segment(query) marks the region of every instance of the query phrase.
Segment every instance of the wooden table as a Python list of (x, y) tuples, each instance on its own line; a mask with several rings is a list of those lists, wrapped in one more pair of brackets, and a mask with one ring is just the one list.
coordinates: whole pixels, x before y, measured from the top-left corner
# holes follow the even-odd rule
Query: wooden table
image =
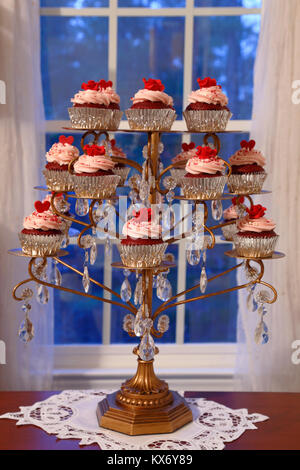
[[(253, 450), (300, 450), (300, 393), (252, 393), (230, 392), (186, 392), (186, 397), (204, 397), (235, 409), (247, 408), (250, 414), (256, 412), (269, 416), (269, 420), (255, 424), (259, 429), (246, 431), (239, 439), (226, 445), (226, 449)], [(78, 440), (58, 440), (55, 436), (51, 436), (42, 430), (31, 425), (17, 427), (14, 420), (0, 419), (0, 450), (89, 450), (98, 449), (97, 445), (79, 447)], [(21, 405), (27, 406), (45, 399), (56, 392), (0, 392), (0, 414), (18, 411)]]

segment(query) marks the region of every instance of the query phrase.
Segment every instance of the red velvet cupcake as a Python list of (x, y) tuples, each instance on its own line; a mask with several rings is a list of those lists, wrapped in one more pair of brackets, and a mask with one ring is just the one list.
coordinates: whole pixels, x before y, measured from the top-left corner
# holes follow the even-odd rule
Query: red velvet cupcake
[(148, 130), (169, 131), (176, 117), (176, 114), (173, 105), (173, 99), (163, 91), (165, 88), (161, 81), (162, 80), (148, 79), (143, 78), (144, 84), (144, 89), (140, 89), (131, 99), (133, 103), (130, 109), (125, 111), (129, 124), (130, 128), (136, 130)]
[(72, 145), (74, 140), (72, 136), (67, 137), (63, 135), (60, 135), (58, 143), (54, 143), (50, 149), (46, 154), (47, 163), (43, 172), (46, 182), (48, 188), (53, 191), (73, 191), (72, 181), (68, 170), (68, 166), (70, 162), (79, 156), (79, 151), (76, 147)]
[(185, 175), (186, 171), (184, 165), (183, 167), (183, 162), (185, 162), (197, 154), (197, 150), (194, 142), (190, 142), (189, 144), (185, 143), (182, 144), (182, 151), (172, 159), (172, 164), (176, 165), (170, 170), (172, 177), (176, 180), (177, 184), (181, 184), (180, 183), (181, 178)]

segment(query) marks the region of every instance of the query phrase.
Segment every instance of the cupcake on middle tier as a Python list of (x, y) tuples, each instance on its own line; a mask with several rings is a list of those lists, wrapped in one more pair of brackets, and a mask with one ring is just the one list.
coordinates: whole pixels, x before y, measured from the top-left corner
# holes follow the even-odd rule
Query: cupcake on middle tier
[(217, 156), (217, 151), (207, 146), (205, 147), (198, 146), (196, 155), (189, 159), (186, 165), (185, 169), (187, 173), (181, 179), (181, 184), (184, 196), (188, 198), (197, 199), (217, 199), (222, 195), (227, 178), (224, 174), (225, 165), (222, 159)]
[(253, 140), (248, 141), (244, 140), (240, 142), (241, 148), (237, 151), (229, 158), (229, 162), (232, 168), (232, 173), (228, 179), (228, 189), (231, 193), (242, 194), (252, 194), (261, 192), (263, 184), (267, 175), (263, 167), (265, 166), (265, 158), (261, 152), (255, 149), (255, 141)]
[(54, 143), (50, 149), (46, 154), (47, 163), (43, 172), (47, 186), (50, 190), (57, 191), (72, 191), (73, 189), (72, 180), (68, 171), (68, 166), (70, 162), (79, 156), (79, 151), (76, 147), (72, 145), (74, 140), (72, 136), (67, 137), (63, 135), (60, 135), (58, 143)]
[(123, 227), (122, 233), (125, 237), (118, 246), (122, 261), (125, 266), (136, 268), (155, 267), (161, 264), (167, 245), (162, 238), (162, 227), (154, 219), (154, 215), (151, 209), (143, 208), (139, 211), (134, 213), (134, 217), (127, 221)]
[(122, 148), (117, 146), (116, 144), (116, 140), (111, 138), (110, 142), (111, 150), (111, 156), (121, 158), (125, 161), (123, 162), (119, 162), (115, 163), (115, 166), (113, 170), (114, 174), (120, 176), (119, 186), (123, 186), (124, 185), (129, 173), (130, 169), (126, 164), (126, 155)]
[(121, 176), (115, 175), (113, 171), (115, 164), (110, 157), (106, 155), (106, 150), (104, 146), (92, 145), (85, 145), (84, 148), (85, 153), (81, 155), (74, 165), (73, 183), (75, 192), (78, 197), (105, 199), (110, 197), (115, 194), (116, 189)]
[(172, 164), (176, 164), (175, 165), (170, 171), (170, 172), (172, 176), (176, 181), (178, 185), (179, 183), (181, 178), (185, 175), (186, 171), (184, 165), (183, 167), (183, 162), (185, 162), (196, 155), (197, 151), (197, 149), (194, 142), (188, 143), (190, 144), (184, 143), (182, 145), (182, 152), (175, 156), (172, 160)]
[(144, 89), (140, 89), (131, 99), (133, 103), (130, 109), (125, 111), (129, 124), (130, 128), (134, 130), (165, 131), (169, 131), (176, 117), (175, 110), (173, 106), (173, 98), (164, 92), (165, 87), (160, 80), (143, 78), (144, 85)]
[(231, 224), (223, 226), (222, 230), (224, 238), (228, 241), (233, 241), (233, 237), (237, 232), (237, 227), (236, 222), (241, 216), (244, 211), (244, 208), (240, 206), (244, 203), (244, 196), (237, 197), (232, 198), (232, 204), (228, 208), (223, 211), (223, 216), (224, 222), (232, 222)]

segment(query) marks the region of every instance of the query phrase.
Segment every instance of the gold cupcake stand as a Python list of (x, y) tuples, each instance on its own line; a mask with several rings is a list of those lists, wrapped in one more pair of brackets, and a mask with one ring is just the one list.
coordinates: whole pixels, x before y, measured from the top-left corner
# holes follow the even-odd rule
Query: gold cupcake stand
[[(109, 395), (98, 404), (97, 415), (100, 426), (130, 435), (165, 433), (170, 433), (192, 421), (192, 413), (185, 399), (176, 392), (170, 391), (167, 383), (156, 376), (153, 367), (154, 360), (144, 361), (139, 356), (138, 345), (132, 351), (137, 357), (137, 370), (134, 376), (123, 383), (118, 391)], [(252, 267), (250, 263), (255, 263), (259, 269), (257, 276), (249, 282), (216, 292), (204, 294), (186, 299), (186, 295), (199, 288), (199, 284), (176, 294), (159, 306), (156, 310), (152, 312), (153, 282), (153, 276), (176, 265), (165, 261), (160, 266), (153, 268), (136, 268), (142, 276), (144, 298), (143, 303), (144, 312), (147, 304), (150, 317), (153, 321), (153, 325), (150, 332), (152, 336), (159, 338), (163, 334), (154, 327), (154, 322), (160, 314), (168, 309), (191, 302), (239, 290), (255, 284), (264, 285), (272, 291), (273, 297), (265, 302), (271, 304), (277, 300), (277, 293), (274, 287), (262, 280), (264, 273), (264, 258), (246, 258), (231, 268), (208, 279), (209, 283), (241, 267), (245, 262), (248, 269)], [(30, 258), (28, 266), (29, 277), (16, 285), (13, 290), (13, 298), (18, 301), (24, 300), (17, 293), (18, 289), (25, 284), (33, 281), (39, 284), (122, 307), (133, 315), (137, 315), (137, 308), (129, 301), (124, 304), (119, 293), (90, 277), (91, 283), (115, 296), (118, 300), (113, 300), (79, 291), (66, 287), (52, 284), (36, 276), (34, 269), (36, 258), (24, 254), (20, 250), (10, 250), (11, 254)], [(120, 132), (143, 132), (148, 134), (148, 156), (146, 160), (146, 179), (148, 168), (155, 178), (156, 184), (151, 190), (149, 199), (151, 204), (155, 204), (158, 192), (163, 195), (169, 190), (160, 188), (161, 179), (174, 165), (169, 166), (159, 173), (159, 146), (161, 133), (150, 131), (116, 131)], [(51, 209), (65, 220), (75, 222), (83, 227), (78, 236), (77, 242), (79, 247), (84, 248), (82, 244), (82, 236), (89, 230), (97, 226), (93, 216), (93, 209), (96, 202), (102, 204), (103, 200), (91, 199), (89, 209), (89, 222), (84, 222), (59, 212), (55, 207), (54, 200), (58, 192), (53, 192), (51, 200)], [(204, 231), (210, 235), (210, 243), (207, 249), (213, 249), (215, 242), (214, 230), (233, 222), (220, 223), (209, 228), (206, 224), (208, 216), (207, 200), (190, 200), (194, 202), (193, 212), (200, 203), (204, 209)], [(101, 134), (108, 140), (108, 131), (96, 130), (66, 128), (70, 131), (84, 131), (80, 144), (83, 149), (86, 138), (92, 136), (93, 143), (97, 143)], [(51, 256), (54, 260), (82, 277), (83, 272), (73, 267), (62, 259), (68, 252), (61, 249), (55, 256)], [(207, 145), (211, 140), (219, 153), (220, 147), (220, 140), (217, 134), (212, 132), (203, 133), (203, 142)], [(126, 158), (126, 164), (142, 173), (142, 167), (135, 161)], [(121, 263), (112, 263), (112, 267), (136, 271), (136, 269), (128, 268)], [(239, 259), (234, 250), (225, 252), (227, 256)], [(285, 255), (276, 252), (269, 259), (276, 259)], [(231, 199), (233, 194), (224, 194), (221, 199)], [(113, 157), (114, 162), (124, 163), (124, 159)], [(72, 174), (75, 159), (69, 164), (69, 170)], [(254, 204), (250, 194), (245, 195), (251, 205)], [(67, 198), (76, 198), (74, 194), (64, 193)], [(169, 238), (166, 242), (170, 244), (175, 242), (175, 238)], [(183, 233), (182, 238), (188, 237), (191, 233)], [(230, 175), (231, 169), (226, 161), (225, 163)], [(130, 329), (129, 336), (135, 336), (134, 331)], [(47, 263), (47, 257), (43, 257), (43, 264)], [(155, 355), (160, 351), (155, 346)], [(187, 199), (179, 195), (176, 199)], [(115, 237), (120, 238), (119, 234), (113, 233)], [(185, 217), (175, 224), (180, 224)], [(177, 133), (177, 131), (170, 131), (167, 133)]]

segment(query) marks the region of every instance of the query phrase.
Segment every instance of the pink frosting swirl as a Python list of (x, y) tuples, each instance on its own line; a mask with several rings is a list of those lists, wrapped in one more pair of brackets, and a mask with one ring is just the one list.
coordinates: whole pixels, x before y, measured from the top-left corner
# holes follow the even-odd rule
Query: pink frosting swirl
[(119, 95), (110, 87), (106, 87), (108, 88), (97, 90), (93, 90), (89, 89), (85, 90), (81, 90), (77, 93), (75, 95), (71, 100), (74, 104), (96, 104), (108, 106), (111, 103), (119, 104), (120, 100)]
[(69, 164), (69, 162), (79, 155), (79, 150), (74, 146), (67, 143), (64, 144), (59, 142), (58, 143), (54, 143), (50, 149), (46, 154), (46, 158), (48, 162), (55, 162), (59, 164), (60, 166), (64, 165)]
[(46, 231), (51, 230), (60, 230), (60, 231), (64, 230), (65, 224), (64, 220), (60, 217), (56, 215), (50, 210), (45, 211), (41, 213), (35, 211), (30, 215), (24, 218), (23, 227), (30, 230), (35, 229)]
[(232, 205), (225, 210), (224, 209), (223, 216), (224, 220), (229, 220), (238, 219), (239, 217), (237, 210), (237, 206), (232, 204)]
[(234, 153), (229, 159), (230, 164), (233, 165), (245, 165), (256, 164), (260, 166), (264, 166), (266, 163), (265, 157), (263, 155), (260, 151), (256, 150), (239, 149), (239, 150)]
[(271, 231), (275, 229), (276, 225), (272, 219), (268, 219), (264, 217), (259, 218), (255, 219), (250, 219), (250, 218), (247, 214), (247, 216), (240, 219), (237, 223), (238, 230), (244, 232), (248, 231), (255, 232), (259, 233), (265, 231)]
[(99, 170), (108, 171), (114, 168), (115, 164), (110, 157), (102, 155), (98, 155), (92, 156), (86, 154), (82, 154), (74, 165), (74, 169), (76, 173), (94, 173)]
[(197, 90), (191, 92), (188, 98), (189, 103), (194, 103), (198, 102), (217, 105), (218, 104), (225, 107), (228, 103), (228, 97), (224, 94), (219, 86), (213, 86), (211, 87), (201, 88)]
[(185, 168), (188, 173), (196, 175), (200, 173), (215, 174), (224, 170), (224, 162), (217, 157), (207, 158), (203, 159), (196, 156), (188, 160)]
[(197, 152), (197, 148), (195, 148), (187, 151), (183, 151), (172, 159), (172, 163), (176, 163), (193, 158), (196, 154)]
[(162, 229), (161, 226), (152, 221), (138, 221), (134, 218), (132, 218), (123, 225), (122, 233), (124, 236), (136, 239), (145, 238), (145, 239), (150, 238), (155, 238), (157, 239), (161, 237), (161, 233)]
[(161, 102), (167, 106), (173, 106), (173, 98), (164, 92), (158, 90), (140, 89), (134, 96), (134, 97), (130, 99), (132, 100), (134, 104), (145, 101), (157, 102), (157, 101)]

